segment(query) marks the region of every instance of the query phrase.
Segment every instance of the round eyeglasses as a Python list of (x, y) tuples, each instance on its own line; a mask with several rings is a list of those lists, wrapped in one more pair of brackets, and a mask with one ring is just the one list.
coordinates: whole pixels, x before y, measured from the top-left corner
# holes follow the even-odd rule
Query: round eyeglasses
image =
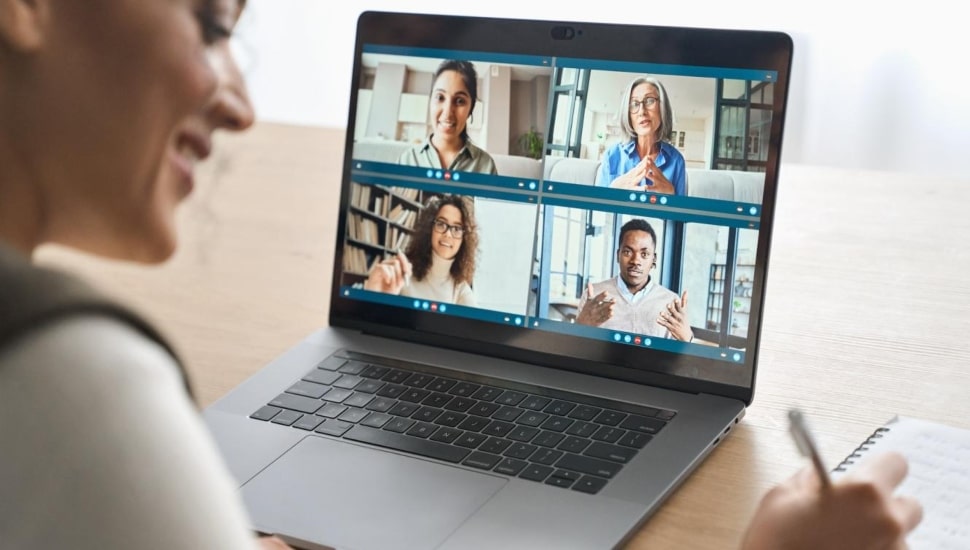
[(447, 232), (452, 237), (458, 239), (462, 238), (465, 231), (464, 227), (460, 225), (451, 225), (441, 219), (437, 219), (433, 221), (433, 229), (438, 233), (443, 234)]

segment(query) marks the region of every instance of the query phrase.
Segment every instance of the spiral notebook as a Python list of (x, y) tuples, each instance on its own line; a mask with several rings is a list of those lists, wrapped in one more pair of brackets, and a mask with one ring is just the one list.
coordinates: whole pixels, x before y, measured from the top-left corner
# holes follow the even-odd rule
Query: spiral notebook
[(849, 472), (870, 453), (896, 450), (909, 460), (909, 474), (897, 490), (897, 494), (906, 494), (918, 498), (924, 509), (923, 520), (907, 539), (911, 550), (953, 550), (970, 548), (970, 436), (970, 430), (914, 418), (897, 416), (878, 429), (835, 469), (836, 476)]

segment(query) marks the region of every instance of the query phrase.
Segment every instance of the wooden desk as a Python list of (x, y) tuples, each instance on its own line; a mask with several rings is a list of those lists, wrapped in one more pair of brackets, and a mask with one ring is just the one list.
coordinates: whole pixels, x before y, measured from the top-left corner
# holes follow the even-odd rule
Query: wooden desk
[[(722, 549), (735, 547), (763, 491), (804, 465), (787, 435), (786, 409), (797, 404), (807, 412), (827, 463), (833, 466), (877, 427), (897, 412), (970, 428), (970, 252), (969, 179), (963, 181), (786, 165), (782, 172), (755, 402), (742, 423), (637, 535), (628, 548)], [(261, 124), (245, 135), (220, 137), (216, 157), (202, 169), (200, 190), (179, 215), (184, 240), (176, 257), (161, 267), (142, 267), (101, 261), (53, 248), (42, 250), (38, 259), (74, 269), (141, 308), (170, 335), (187, 359), (202, 406), (209, 404), (307, 334), (326, 323), (344, 131)]]

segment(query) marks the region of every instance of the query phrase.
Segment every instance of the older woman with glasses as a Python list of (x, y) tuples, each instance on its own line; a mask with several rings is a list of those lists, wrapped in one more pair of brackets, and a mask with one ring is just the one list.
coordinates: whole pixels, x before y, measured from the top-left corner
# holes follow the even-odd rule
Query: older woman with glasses
[(686, 195), (687, 189), (685, 161), (681, 153), (669, 142), (673, 127), (673, 112), (666, 90), (657, 79), (650, 77), (638, 77), (630, 82), (625, 89), (620, 108), (621, 125), (628, 139), (615, 144), (605, 152), (601, 165), (598, 185), (611, 187), (680, 195)]
[(474, 307), (476, 302), (472, 288), (476, 259), (478, 240), (472, 208), (469, 199), (455, 195), (444, 195), (432, 199), (419, 214), (415, 223), (415, 230), (405, 251), (389, 258), (373, 266), (363, 287), (368, 290)]

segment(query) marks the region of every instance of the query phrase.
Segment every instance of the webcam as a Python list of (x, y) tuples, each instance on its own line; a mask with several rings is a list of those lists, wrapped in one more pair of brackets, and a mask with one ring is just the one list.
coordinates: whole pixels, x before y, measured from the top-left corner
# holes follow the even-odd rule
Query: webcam
[(574, 38), (576, 34), (576, 30), (572, 27), (568, 26), (554, 26), (551, 31), (551, 37), (556, 40), (570, 40)]

